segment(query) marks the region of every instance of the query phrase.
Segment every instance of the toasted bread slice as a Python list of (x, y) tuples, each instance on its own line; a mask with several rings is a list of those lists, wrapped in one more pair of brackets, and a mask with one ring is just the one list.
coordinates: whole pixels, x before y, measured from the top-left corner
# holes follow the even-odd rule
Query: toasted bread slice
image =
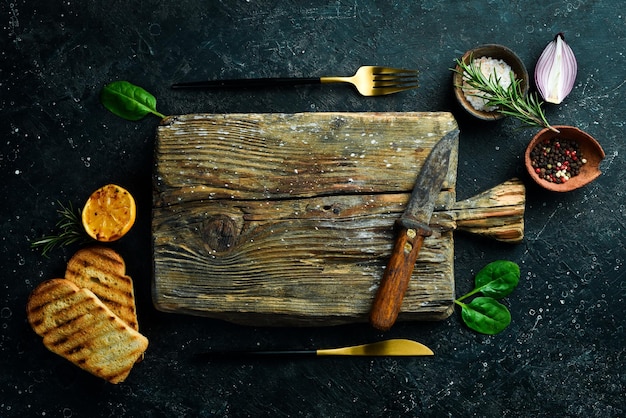
[(147, 338), (129, 326), (116, 315), (88, 289), (82, 289), (66, 279), (51, 279), (40, 284), (30, 295), (27, 306), (27, 314), (29, 322), (36, 333), (43, 337), (43, 343), (49, 350), (65, 358), (81, 368), (114, 384), (120, 383), (126, 379), (133, 366), (149, 346)]
[(110, 309), (133, 329), (138, 330), (138, 324), (133, 284), (132, 279), (126, 275), (125, 263), (122, 257), (112, 249), (101, 246), (94, 246), (78, 250), (68, 262), (65, 274), (65, 278), (76, 284), (80, 288), (85, 288), (90, 290)]

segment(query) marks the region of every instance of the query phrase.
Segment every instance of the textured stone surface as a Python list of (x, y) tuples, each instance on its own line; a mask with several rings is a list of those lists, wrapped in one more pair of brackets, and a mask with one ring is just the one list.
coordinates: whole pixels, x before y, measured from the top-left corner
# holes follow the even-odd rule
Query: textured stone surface
[[(624, 45), (626, 26), (619, 2), (546, 2), (425, 0), (399, 3), (382, 1), (272, 2), (129, 1), (111, 3), (96, 1), (33, 2), (20, 0), (0, 2), (0, 175), (0, 248), (3, 277), (0, 287), (0, 416), (311, 416), (568, 416), (617, 417), (626, 415), (626, 385), (623, 313), (626, 294), (624, 178)], [(518, 175), (528, 182), (525, 242), (514, 247), (457, 233), (455, 259), (457, 294), (470, 290), (474, 274), (491, 260), (510, 259), (522, 267), (521, 285), (506, 301), (514, 320), (504, 333), (491, 337), (475, 334), (462, 325), (458, 312), (442, 323), (400, 323), (384, 336), (365, 325), (299, 329), (248, 328), (207, 319), (156, 312), (150, 294), (151, 268), (150, 223), (152, 157), (157, 121), (152, 115), (137, 123), (119, 119), (100, 106), (98, 92), (106, 82), (125, 79), (154, 92), (163, 114), (254, 112), (349, 111), (453, 111), (461, 129), (456, 191), (461, 200)], [(113, 245), (127, 260), (127, 268), (135, 283), (140, 330), (151, 339), (149, 350), (124, 384), (114, 387), (88, 375), (46, 350), (26, 322), (25, 307), (28, 294), (40, 281), (61, 275), (76, 246), (52, 252), (47, 259), (29, 248), (29, 242), (55, 230), (57, 201), (80, 206), (92, 191), (109, 181), (123, 184), (135, 195), (139, 207), (138, 222), (126, 238)], [(575, 88), (563, 104), (546, 108), (553, 123), (575, 125), (596, 137), (607, 153), (602, 176), (590, 186), (562, 196), (542, 191), (529, 182), (523, 171), (523, 151), (535, 130), (519, 130), (516, 121), (480, 122), (467, 118), (453, 100), (450, 66), (466, 50), (482, 43), (502, 43), (517, 52), (531, 73), (542, 48), (561, 30), (578, 57), (579, 71)], [(350, 74), (363, 63), (420, 68), (420, 89), (387, 97), (363, 98), (346, 86), (322, 86), (250, 92), (181, 92), (168, 89), (172, 82), (205, 78)], [(413, 338), (435, 350), (436, 357), (409, 359), (316, 359), (299, 361), (192, 363), (193, 353), (207, 349), (252, 348), (318, 348), (367, 342), (389, 337)]]

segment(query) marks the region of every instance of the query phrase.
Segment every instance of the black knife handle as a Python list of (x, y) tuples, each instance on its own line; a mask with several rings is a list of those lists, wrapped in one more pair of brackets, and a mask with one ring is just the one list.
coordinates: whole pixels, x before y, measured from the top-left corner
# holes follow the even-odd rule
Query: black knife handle
[(172, 89), (208, 89), (231, 88), (259, 88), (270, 87), (291, 86), (302, 85), (321, 84), (321, 78), (252, 78), (250, 79), (237, 79), (215, 80), (200, 81), (176, 83), (171, 86)]
[(194, 354), (194, 359), (198, 361), (225, 360), (253, 359), (286, 358), (317, 357), (317, 350), (277, 350), (255, 351), (238, 351), (212, 351)]

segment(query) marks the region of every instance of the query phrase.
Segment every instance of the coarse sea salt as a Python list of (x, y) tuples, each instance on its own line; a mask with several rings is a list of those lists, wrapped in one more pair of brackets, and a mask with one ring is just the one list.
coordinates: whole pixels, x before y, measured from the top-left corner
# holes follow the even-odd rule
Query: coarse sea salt
[[(512, 70), (510, 66), (501, 59), (497, 59), (489, 57), (481, 57), (473, 60), (472, 65), (480, 69), (481, 73), (488, 79), (493, 79), (494, 73), (499, 85), (507, 90), (511, 84), (511, 76)], [(490, 112), (496, 110), (496, 106), (486, 106), (488, 94), (472, 88), (465, 82), (463, 90), (465, 96), (475, 110)], [(464, 80), (467, 80), (468, 76), (464, 76)]]

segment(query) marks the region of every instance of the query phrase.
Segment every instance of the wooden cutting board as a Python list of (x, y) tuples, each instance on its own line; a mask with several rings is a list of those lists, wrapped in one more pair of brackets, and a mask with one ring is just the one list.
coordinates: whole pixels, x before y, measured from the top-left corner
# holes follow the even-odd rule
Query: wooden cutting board
[[(444, 134), (458, 127), (450, 113), (408, 113), (202, 114), (167, 117), (158, 128), (155, 156), (153, 223), (153, 301), (158, 310), (212, 317), (242, 324), (268, 326), (323, 326), (367, 321), (368, 312), (394, 242), (394, 222), (403, 212), (418, 173), (431, 149)], [(457, 203), (455, 189), (459, 150), (455, 145), (446, 178), (431, 221), (434, 234), (425, 240), (398, 320), (437, 320), (447, 318), (453, 310), (454, 290), (454, 262), (453, 229), (463, 229), (504, 241), (519, 242), (523, 238), (524, 186), (517, 180), (507, 182), (474, 198)]]

